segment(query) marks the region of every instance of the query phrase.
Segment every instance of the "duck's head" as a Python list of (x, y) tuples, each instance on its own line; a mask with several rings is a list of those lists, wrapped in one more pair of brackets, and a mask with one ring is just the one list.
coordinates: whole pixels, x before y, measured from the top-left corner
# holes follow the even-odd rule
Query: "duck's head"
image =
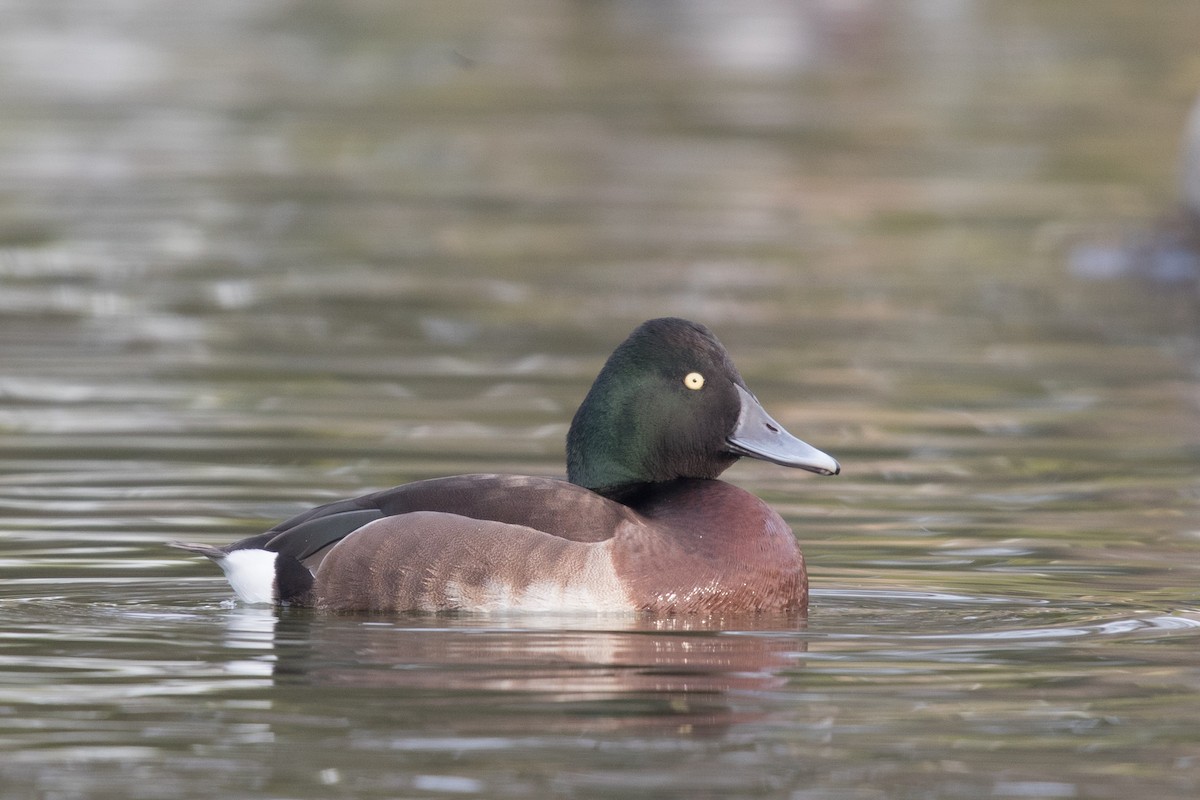
[(715, 478), (740, 457), (748, 456), (829, 476), (841, 470), (837, 460), (791, 435), (769, 416), (745, 384), (723, 346), (705, 326), (678, 318), (661, 318), (642, 323), (609, 357), (574, 417), (567, 438), (568, 476), (571, 482), (607, 494), (630, 486), (685, 478)]

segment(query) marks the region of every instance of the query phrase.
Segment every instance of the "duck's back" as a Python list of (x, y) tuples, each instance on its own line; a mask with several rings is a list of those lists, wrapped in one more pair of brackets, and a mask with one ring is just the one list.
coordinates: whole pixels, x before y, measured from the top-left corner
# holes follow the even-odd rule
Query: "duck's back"
[(600, 542), (610, 539), (621, 524), (631, 517), (630, 509), (585, 488), (554, 478), (488, 474), (470, 474), (420, 481), (320, 506), (285, 521), (266, 532), (236, 543), (231, 549), (265, 549), (288, 555), (315, 571), (331, 548), (347, 536), (373, 521), (421, 512), (437, 512), (480, 521), (527, 528), (572, 542)]

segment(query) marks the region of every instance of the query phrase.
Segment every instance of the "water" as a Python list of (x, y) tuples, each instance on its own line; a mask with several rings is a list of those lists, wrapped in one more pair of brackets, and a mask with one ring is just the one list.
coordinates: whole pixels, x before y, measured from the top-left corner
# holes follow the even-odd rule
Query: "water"
[[(1195, 94), (1200, 7), (1184, 2), (746, 3), (735, 16), (707, 3), (478, 4), (108, 3), (5, 3), (0, 92), (0, 778), (6, 798), (353, 797), (1192, 798), (1200, 791), (1200, 514), (1200, 341), (1194, 285), (1078, 278), (1070, 255), (1151, 235), (1176, 206), (1179, 141)], [(727, 474), (783, 512), (807, 552), (814, 591), (810, 619), (644, 620), (523, 616), (355, 617), (237, 608), (212, 566), (161, 547), (164, 540), (234, 541), (315, 503), (424, 477), (471, 471), (559, 474), (566, 423), (608, 351), (643, 318), (687, 315), (713, 326), (773, 416), (843, 462), (844, 475), (827, 479), (747, 462)]]

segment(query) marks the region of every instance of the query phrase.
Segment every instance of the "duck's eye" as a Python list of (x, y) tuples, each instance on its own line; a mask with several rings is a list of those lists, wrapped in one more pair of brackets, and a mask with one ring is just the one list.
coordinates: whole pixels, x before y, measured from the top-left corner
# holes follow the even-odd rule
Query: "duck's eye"
[(697, 372), (690, 372), (685, 377), (683, 382), (686, 387), (691, 390), (699, 390), (704, 386), (705, 380), (704, 376)]

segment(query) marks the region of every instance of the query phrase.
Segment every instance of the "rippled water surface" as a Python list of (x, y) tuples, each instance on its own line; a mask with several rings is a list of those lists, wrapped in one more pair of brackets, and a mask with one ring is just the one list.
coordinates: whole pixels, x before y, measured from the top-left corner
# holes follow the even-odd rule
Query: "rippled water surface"
[[(1200, 791), (1200, 305), (1194, 280), (1092, 280), (1069, 269), (1072, 253), (1100, 253), (1173, 224), (1180, 135), (1200, 82), (1200, 7), (1190, 2), (898, 2), (600, 3), (0, 2), (0, 636), (0, 784), (5, 798), (399, 797), (1194, 798)], [(809, 620), (508, 616), (338, 616), (236, 607), (212, 566), (161, 546), (168, 539), (231, 542), (316, 503), (420, 478), (475, 471), (559, 474), (566, 424), (605, 356), (640, 320), (670, 313), (712, 326), (775, 418), (842, 461), (844, 474), (826, 479), (758, 463), (737, 464), (726, 477), (768, 499), (793, 526), (807, 555), (814, 593)]]

